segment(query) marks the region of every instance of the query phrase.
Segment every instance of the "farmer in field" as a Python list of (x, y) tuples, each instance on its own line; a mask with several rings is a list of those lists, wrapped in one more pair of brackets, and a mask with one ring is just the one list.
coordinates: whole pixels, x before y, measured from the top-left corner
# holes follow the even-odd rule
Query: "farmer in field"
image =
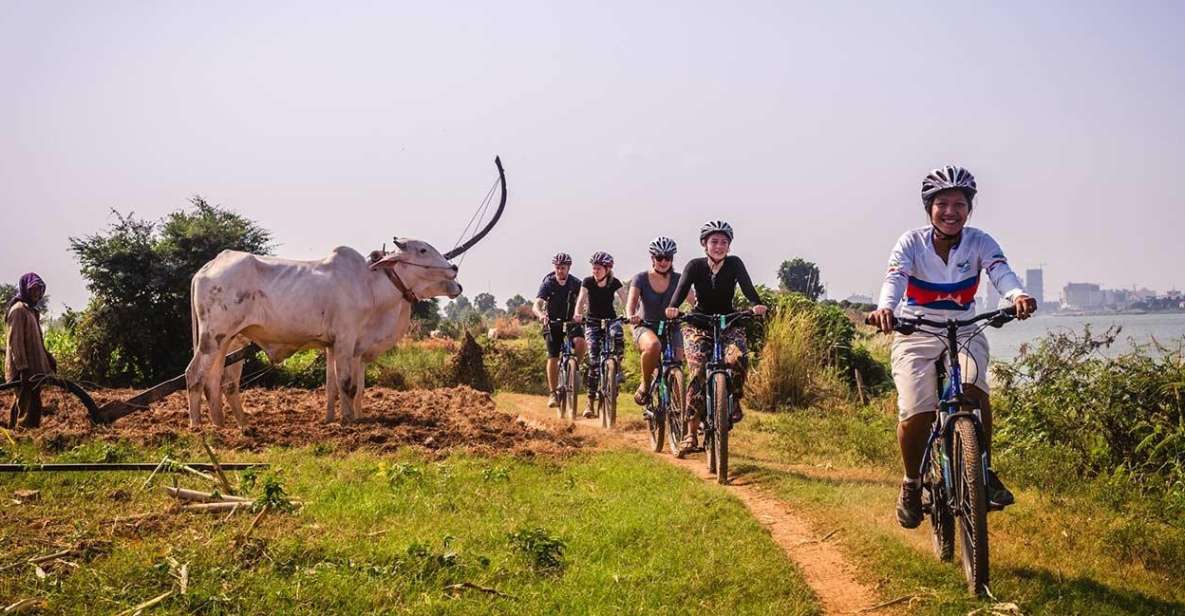
[(44, 296), (46, 288), (44, 281), (35, 273), (28, 273), (19, 278), (18, 293), (12, 300), (6, 311), (7, 339), (5, 362), (5, 381), (10, 382), (18, 381), (22, 383), (11, 410), (10, 426), (15, 427), (19, 416), (21, 427), (35, 428), (40, 425), (42, 406), (38, 378), (56, 371), (56, 363), (45, 347), (37, 305)]

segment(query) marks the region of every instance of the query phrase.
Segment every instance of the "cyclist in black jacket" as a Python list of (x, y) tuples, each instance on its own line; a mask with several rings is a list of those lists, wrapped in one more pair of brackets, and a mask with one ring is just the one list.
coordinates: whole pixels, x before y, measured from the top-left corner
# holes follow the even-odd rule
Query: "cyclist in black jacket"
[[(690, 260), (685, 267), (676, 290), (666, 310), (667, 318), (676, 318), (679, 307), (687, 297), (691, 289), (695, 289), (695, 305), (691, 311), (699, 314), (720, 315), (734, 312), (733, 299), (738, 284), (745, 296), (753, 305), (752, 311), (759, 316), (767, 311), (753, 284), (742, 260), (729, 254), (734, 234), (731, 226), (726, 222), (717, 220), (705, 223), (700, 230), (700, 240), (706, 256)], [(712, 351), (711, 333), (685, 322), (683, 329), (689, 376), (687, 407), (698, 419), (704, 416), (703, 380), (703, 367)], [(747, 346), (743, 326), (736, 324), (724, 331), (725, 359), (734, 372), (734, 394), (738, 402), (732, 419), (734, 423), (741, 420), (742, 415), (739, 403), (747, 370)], [(696, 449), (696, 435), (690, 431), (681, 449)]]
[(563, 336), (567, 335), (572, 341), (578, 360), (585, 354), (585, 343), (584, 334), (580, 326), (574, 323), (569, 324), (566, 332), (557, 324), (549, 324), (550, 319), (572, 321), (581, 282), (574, 277), (569, 275), (572, 262), (571, 256), (562, 252), (555, 255), (552, 260), (554, 271), (544, 277), (532, 308), (534, 314), (541, 321), (548, 351), (547, 378), (550, 393), (548, 407), (556, 407), (558, 403), (555, 392), (558, 386), (558, 359), (561, 353)]

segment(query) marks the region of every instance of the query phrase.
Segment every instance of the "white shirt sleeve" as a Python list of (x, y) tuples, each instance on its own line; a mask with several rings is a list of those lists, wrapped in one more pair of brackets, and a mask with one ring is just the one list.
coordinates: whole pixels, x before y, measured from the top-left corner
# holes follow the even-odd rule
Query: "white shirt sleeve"
[(904, 295), (907, 288), (908, 278), (913, 270), (911, 234), (907, 232), (900, 237), (890, 254), (887, 271), (882, 286), (878, 303), (878, 309), (884, 309), (895, 310)]
[(1018, 276), (1010, 267), (1001, 247), (995, 239), (986, 233), (982, 233), (980, 257), (981, 263), (991, 282), (1003, 298), (1011, 301), (1017, 296), (1023, 294), (1024, 290)]

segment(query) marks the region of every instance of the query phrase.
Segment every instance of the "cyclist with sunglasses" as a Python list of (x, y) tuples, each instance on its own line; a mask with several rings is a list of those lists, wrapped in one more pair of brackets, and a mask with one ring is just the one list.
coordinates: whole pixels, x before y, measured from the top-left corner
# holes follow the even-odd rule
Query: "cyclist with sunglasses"
[[(727, 222), (716, 220), (701, 225), (699, 237), (706, 256), (690, 260), (685, 267), (676, 290), (664, 312), (671, 319), (678, 317), (678, 309), (694, 289), (696, 298), (692, 312), (709, 315), (726, 315), (734, 312), (733, 299), (738, 285), (744, 295), (753, 305), (753, 313), (758, 316), (765, 314), (767, 308), (762, 302), (741, 259), (729, 254), (734, 236), (733, 229)], [(712, 332), (684, 322), (683, 329), (688, 365), (689, 380), (686, 406), (696, 419), (704, 417), (703, 367), (712, 353)], [(723, 332), (725, 362), (731, 367), (735, 377), (732, 381), (737, 402), (732, 419), (734, 424), (742, 419), (740, 404), (748, 362), (745, 332), (743, 325), (735, 324)], [(688, 434), (680, 451), (697, 450), (695, 433), (689, 423)]]
[[(896, 315), (919, 315), (933, 320), (966, 319), (975, 315), (975, 294), (984, 271), (1001, 296), (1015, 305), (1017, 318), (1025, 319), (1036, 310), (1036, 301), (1026, 294), (995, 239), (985, 232), (966, 225), (978, 189), (974, 176), (964, 168), (950, 165), (932, 171), (923, 180), (921, 194), (929, 225), (902, 234), (892, 252), (877, 309), (868, 316), (883, 332), (892, 333)], [(905, 473), (896, 508), (898, 522), (905, 528), (916, 528), (923, 518), (921, 481), (918, 475), (938, 403), (936, 362), (945, 352), (944, 340), (932, 336), (895, 334), (891, 348), (892, 372), (898, 394), (899, 422), (897, 432)], [(985, 336), (972, 336), (971, 327), (960, 341), (960, 361), (965, 393), (979, 409), (987, 453), (990, 462), (991, 412), (987, 378), (989, 351)], [(1014, 497), (989, 467), (986, 493), (990, 504), (998, 509), (1013, 503)]]
[[(634, 397), (636, 404), (644, 407), (649, 401), (650, 392), (648, 388), (661, 357), (661, 347), (657, 333), (653, 328), (656, 323), (665, 318), (664, 312), (679, 283), (681, 274), (674, 271), (673, 262), (677, 249), (676, 243), (670, 237), (660, 236), (651, 241), (648, 247), (651, 258), (651, 268), (635, 275), (631, 281), (626, 302), (626, 315), (632, 326), (632, 334), (641, 356), (641, 383)], [(683, 341), (680, 328), (671, 328), (669, 336), (670, 343), (678, 360), (684, 360)], [(689, 296), (689, 304), (695, 304), (693, 291)]]

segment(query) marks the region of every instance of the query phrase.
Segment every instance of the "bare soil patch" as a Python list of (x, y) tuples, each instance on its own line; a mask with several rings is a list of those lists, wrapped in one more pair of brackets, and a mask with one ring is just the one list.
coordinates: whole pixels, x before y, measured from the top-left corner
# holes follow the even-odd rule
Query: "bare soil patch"
[[(325, 390), (277, 389), (250, 389), (242, 392), (244, 408), (250, 421), (244, 428), (236, 426), (229, 408), (224, 408), (228, 426), (216, 430), (204, 415), (203, 431), (214, 435), (220, 449), (259, 451), (268, 447), (321, 445), (344, 450), (363, 449), (390, 451), (410, 445), (432, 452), (463, 451), (521, 456), (566, 454), (583, 445), (584, 439), (565, 430), (518, 419), (497, 411), (490, 394), (463, 386), (432, 390), (400, 391), (384, 388), (367, 388), (361, 417), (348, 425), (322, 423), (325, 411)], [(44, 395), (47, 411), (40, 429), (27, 431), (45, 449), (63, 450), (90, 440), (119, 441), (155, 446), (185, 438), (194, 433), (188, 427), (187, 397), (184, 392), (173, 394), (149, 409), (132, 414), (109, 425), (91, 425), (82, 407), (70, 395), (51, 390)], [(103, 390), (94, 395), (97, 403), (129, 397), (135, 392), (124, 390)]]

